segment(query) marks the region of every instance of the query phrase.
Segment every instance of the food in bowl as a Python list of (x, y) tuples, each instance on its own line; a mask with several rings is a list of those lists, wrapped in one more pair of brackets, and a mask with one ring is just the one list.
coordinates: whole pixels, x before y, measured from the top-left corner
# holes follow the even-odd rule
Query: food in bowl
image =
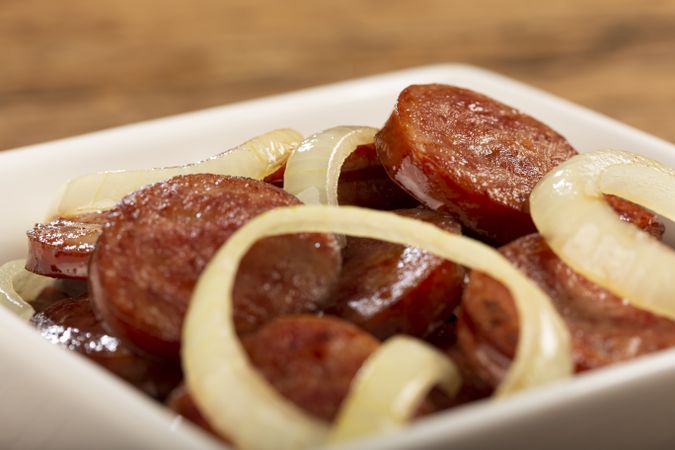
[[(188, 390), (196, 398), (192, 408), (220, 436), (244, 447), (269, 442), (294, 446), (349, 438), (376, 431), (378, 423), (392, 424), (495, 392), (504, 395), (584, 369), (599, 366), (670, 346), (671, 320), (661, 309), (658, 316), (649, 311), (651, 297), (637, 299), (641, 309), (625, 304), (622, 298), (586, 279), (594, 277), (552, 253), (544, 237), (533, 235), (538, 216), (531, 209), (531, 191), (544, 176), (556, 176), (560, 163), (574, 158), (575, 152), (563, 137), (534, 119), (477, 93), (447, 86), (412, 86), (403, 92), (392, 116), (380, 132), (362, 127), (341, 127), (320, 133), (299, 143), (271, 144), (270, 149), (289, 148), (283, 183), (288, 191), (281, 191), (279, 172), (285, 158), (270, 150), (258, 177), (269, 181), (252, 181), (221, 174), (205, 175), (191, 165), (182, 175), (144, 187), (148, 178), (139, 173), (93, 176), (86, 188), (66, 188), (53, 222), (36, 227), (31, 237), (36, 262), (30, 267), (47, 275), (87, 277), (94, 309), (87, 313), (131, 354), (164, 364), (176, 363), (181, 347), (188, 386), (171, 396), (171, 405), (180, 405)], [(59, 261), (61, 238), (78, 234), (58, 228), (66, 220), (102, 235), (90, 250), (77, 253), (79, 265), (75, 271)], [(423, 209), (399, 211), (399, 215), (315, 206), (301, 207), (299, 203), (335, 204), (349, 191), (350, 175), (357, 205), (378, 206), (378, 188), (394, 194), (390, 207), (420, 205)], [(654, 213), (615, 197), (607, 197), (619, 214), (658, 237), (663, 228)], [(427, 379), (402, 410), (393, 410), (394, 396), (372, 398), (376, 388), (399, 392), (421, 377)], [(215, 294), (208, 285), (220, 282), (217, 261), (240, 270), (230, 293)], [(608, 154), (613, 166), (649, 167), (672, 178), (672, 172), (628, 155)], [(420, 369), (400, 377), (381, 377), (382, 368), (396, 360), (396, 374), (418, 356)], [(284, 223), (284, 232), (313, 232), (261, 241), (246, 255), (244, 242), (274, 233)], [(226, 403), (236, 405), (245, 400), (253, 412), (244, 417)], [(212, 259), (223, 243), (239, 242), (239, 258), (226, 246)], [(349, 164), (357, 166), (354, 150), (367, 160), (349, 175)], [(500, 254), (534, 277), (534, 283), (511, 266)], [(250, 422), (263, 407), (269, 422)], [(362, 429), (364, 407), (375, 420)], [(457, 235), (461, 223), (464, 231), (488, 244)], [(38, 236), (46, 228), (55, 250)], [(466, 267), (481, 268), (462, 283)], [(624, 306), (588, 307), (585, 301)], [(497, 252), (488, 246), (514, 241)], [(385, 244), (372, 238), (393, 239), (399, 245)], [(130, 192), (114, 191), (119, 186), (134, 186)], [(360, 234), (354, 239), (330, 232)], [(56, 313), (45, 308), (36, 318)], [(195, 308), (216, 302), (215, 309)], [(636, 231), (638, 239), (656, 241)], [(93, 214), (99, 223), (82, 219)], [(606, 209), (600, 191), (598, 206)], [(608, 326), (585, 327), (598, 321)], [(506, 288), (482, 272), (500, 279)], [(454, 255), (458, 265), (445, 259)]]

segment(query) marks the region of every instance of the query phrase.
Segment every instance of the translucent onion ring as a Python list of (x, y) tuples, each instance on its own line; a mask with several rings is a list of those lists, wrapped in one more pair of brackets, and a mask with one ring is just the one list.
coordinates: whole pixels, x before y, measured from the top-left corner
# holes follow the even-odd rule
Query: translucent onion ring
[(297, 197), (305, 204), (315, 204), (338, 205), (338, 182), (341, 168), (345, 160), (358, 146), (373, 143), (377, 129), (369, 127), (355, 126), (338, 126), (315, 134), (305, 139), (298, 147), (288, 160), (284, 174), (284, 189)]
[(390, 213), (352, 207), (296, 206), (272, 210), (253, 219), (233, 234), (211, 261), (200, 277), (188, 309), (183, 332), (182, 360), (187, 382), (196, 402), (213, 427), (229, 437), (241, 448), (302, 448), (321, 443), (326, 436), (327, 428), (279, 395), (250, 364), (234, 331), (231, 293), (239, 262), (253, 244), (262, 237), (301, 232), (332, 232), (387, 241), (407, 246), (417, 247), (439, 256), (490, 274), (510, 290), (515, 300), (521, 324), (516, 356), (503, 382), (498, 389), (498, 395), (507, 395), (523, 389), (569, 376), (572, 369), (569, 334), (547, 295), (495, 250), (473, 239), (445, 232), (432, 225)]
[(387, 340), (363, 365), (352, 382), (349, 396), (344, 402), (328, 439), (329, 443), (337, 443), (394, 430), (409, 421), (433, 386), (440, 386), (449, 397), (453, 398), (461, 386), (461, 377), (458, 369), (451, 359), (425, 342), (411, 337), (403, 336), (396, 336)]
[(279, 169), (286, 161), (291, 153), (302, 140), (302, 135), (293, 129), (277, 129), (254, 138), (237, 147), (205, 160), (181, 166), (143, 170), (100, 172), (83, 176), (70, 180), (61, 190), (60, 194), (50, 209), (47, 216), (48, 221), (59, 216), (63, 217), (109, 209), (116, 205), (123, 197), (147, 185), (168, 179), (174, 176), (201, 173), (210, 173), (262, 179)]
[(603, 150), (575, 156), (544, 177), (532, 192), (530, 199), (531, 214), (539, 231), (556, 254), (572, 268), (594, 282), (628, 301), (635, 306), (675, 320), (675, 252), (636, 227), (620, 220), (615, 212), (604, 201), (603, 193), (616, 195), (651, 209), (671, 220), (675, 220), (675, 170), (642, 156), (622, 151)]
[(43, 289), (52, 284), (54, 280), (25, 270), (25, 260), (12, 260), (0, 266), (0, 305), (8, 309), (23, 319), (28, 320), (34, 315), (35, 311), (29, 303), (35, 299)]

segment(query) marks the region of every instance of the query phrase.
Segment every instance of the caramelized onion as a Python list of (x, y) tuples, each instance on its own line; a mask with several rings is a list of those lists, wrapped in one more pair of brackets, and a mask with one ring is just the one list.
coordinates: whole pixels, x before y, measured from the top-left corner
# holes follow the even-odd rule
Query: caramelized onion
[(567, 161), (542, 179), (530, 196), (530, 206), (533, 219), (543, 237), (558, 256), (576, 271), (620, 297), (625, 298), (635, 306), (675, 320), (675, 252), (636, 227), (620, 220), (604, 199), (603, 194), (613, 194), (649, 208), (671, 220), (675, 220), (675, 170), (642, 156), (626, 152), (605, 150), (578, 155)]
[(317, 204), (338, 205), (338, 182), (341, 168), (346, 158), (360, 145), (372, 143), (377, 129), (368, 127), (346, 126), (338, 126), (315, 134), (305, 139), (298, 147), (288, 160), (284, 175), (284, 189), (297, 197), (306, 204)]
[(248, 141), (235, 148), (200, 162), (181, 166), (144, 170), (102, 172), (83, 176), (70, 180), (62, 189), (61, 195), (57, 199), (48, 213), (48, 219), (70, 216), (112, 208), (120, 199), (146, 185), (168, 179), (174, 176), (201, 173), (210, 173), (262, 179), (280, 168), (302, 139), (302, 135), (292, 129), (279, 129), (264, 134)]
[(25, 270), (25, 260), (13, 260), (0, 266), (0, 305), (4, 306), (21, 318), (28, 320), (35, 314), (33, 307), (28, 303), (37, 297), (43, 289), (53, 283), (53, 279), (39, 275), (33, 273)]
[(461, 385), (461, 377), (457, 368), (451, 359), (423, 341), (408, 336), (395, 336), (386, 341), (364, 364), (352, 382), (350, 392), (343, 404), (329, 437), (329, 442), (336, 443), (355, 439), (369, 435), (394, 430), (407, 422), (413, 415), (432, 387), (439, 385), (449, 397), (454, 397)]
[[(568, 376), (572, 369), (569, 334), (548, 297), (495, 250), (484, 244), (466, 237), (445, 232), (432, 225), (394, 214), (351, 207), (311, 206), (296, 206), (271, 210), (255, 218), (235, 232), (210, 262), (200, 277), (189, 306), (183, 330), (182, 360), (188, 386), (201, 410), (215, 429), (230, 437), (237, 446), (244, 448), (299, 448), (320, 444), (327, 436), (328, 428), (279, 395), (251, 365), (235, 333), (232, 318), (232, 288), (239, 263), (250, 247), (261, 237), (301, 232), (332, 232), (387, 241), (407, 246), (418, 247), (436, 255), (488, 273), (507, 287), (515, 299), (521, 326), (516, 356), (497, 394), (503, 395)], [(382, 422), (398, 419), (382, 417)]]

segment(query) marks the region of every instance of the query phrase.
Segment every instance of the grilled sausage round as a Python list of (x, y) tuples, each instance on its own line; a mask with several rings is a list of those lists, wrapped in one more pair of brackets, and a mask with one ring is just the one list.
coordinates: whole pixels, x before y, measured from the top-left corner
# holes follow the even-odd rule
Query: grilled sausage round
[(60, 300), (34, 316), (31, 320), (44, 338), (53, 343), (79, 353), (152, 396), (156, 398), (163, 398), (177, 385), (182, 376), (180, 368), (177, 364), (155, 361), (132, 352), (115, 336), (106, 331), (95, 315), (88, 298)]
[[(178, 177), (147, 187), (128, 196), (117, 207), (103, 231), (90, 265), (90, 291), (98, 311), (112, 330), (137, 348), (154, 355), (178, 358), (182, 323), (193, 289), (202, 270), (229, 236), (252, 218), (272, 208), (300, 204), (296, 198), (282, 190), (263, 182), (240, 178), (202, 174)], [(308, 233), (268, 238), (257, 242), (242, 260), (233, 291), (235, 328), (241, 334), (252, 332), (269, 319), (285, 314), (319, 311), (338, 276), (340, 264), (340, 254), (336, 239), (332, 235)]]
[[(343, 267), (333, 299), (333, 304), (327, 311), (361, 327), (381, 339), (400, 333), (421, 337), (425, 336), (450, 317), (461, 297), (465, 271), (461, 266), (416, 248), (407, 247), (378, 240), (348, 237), (346, 246), (343, 250)], [(420, 208), (394, 211), (399, 215), (425, 221), (452, 233), (460, 233), (460, 225), (448, 216), (426, 209)]]
[(92, 213), (70, 218), (59, 218), (44, 224), (36, 224), (33, 229), (27, 232), (28, 242), (28, 255), (26, 263), (26, 269), (38, 274), (55, 278), (86, 279), (88, 274), (88, 263), (103, 225), (107, 219), (107, 213)]
[[(573, 358), (577, 372), (604, 366), (675, 345), (675, 322), (636, 308), (575, 272), (553, 253), (541, 236), (533, 233), (501, 248), (500, 252), (541, 287), (550, 297), (569, 329), (572, 338)], [(505, 287), (487, 275), (474, 271), (464, 292), (458, 323), (458, 341), (462, 352), (479, 377), (492, 386), (496, 386), (502, 379), (514, 356), (519, 334), (518, 317), (512, 297)]]
[(412, 85), (402, 91), (393, 112), (375, 140), (379, 157), (392, 179), (429, 208), (447, 212), (457, 217), (464, 226), (484, 237), (499, 243), (505, 243), (535, 230), (529, 214), (529, 195), (534, 186), (546, 173), (577, 153), (564, 137), (535, 119), (495, 100), (469, 90), (445, 85)]
[(300, 315), (282, 317), (269, 322), (256, 333), (245, 336), (241, 341), (252, 363), (279, 393), (309, 413), (321, 419), (332, 422), (349, 390), (352, 379), (363, 363), (379, 346), (379, 342), (366, 332), (346, 322), (336, 318)]

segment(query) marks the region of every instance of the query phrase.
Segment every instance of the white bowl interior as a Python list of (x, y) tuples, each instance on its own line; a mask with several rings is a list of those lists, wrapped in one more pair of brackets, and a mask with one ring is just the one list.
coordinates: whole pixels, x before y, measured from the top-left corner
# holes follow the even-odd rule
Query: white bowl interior
[[(0, 153), (0, 189), (4, 214), (0, 226), (0, 262), (24, 256), (26, 248), (24, 232), (42, 217), (56, 189), (69, 178), (94, 171), (164, 166), (202, 159), (273, 128), (294, 127), (305, 134), (340, 124), (383, 125), (400, 90), (409, 84), (435, 82), (454, 84), (480, 91), (531, 114), (561, 132), (580, 152), (607, 147), (638, 152), (675, 167), (675, 146), (600, 115), (504, 77), (480, 69), (461, 65), (441, 65), (413, 69), (142, 123)], [(351, 448), (473, 448), (539, 446), (569, 448), (576, 444), (588, 447), (589, 443), (630, 449), (633, 445), (662, 446), (675, 435), (669, 420), (675, 412), (675, 352), (669, 351), (529, 392), (501, 402), (481, 402), (427, 419), (393, 436), (385, 436), (347, 446)], [(77, 356), (53, 348), (24, 323), (0, 309), (0, 401), (0, 448), (120, 448), (125, 447), (214, 448), (219, 445), (117, 380)], [(670, 226), (669, 237), (671, 243), (675, 232)]]

